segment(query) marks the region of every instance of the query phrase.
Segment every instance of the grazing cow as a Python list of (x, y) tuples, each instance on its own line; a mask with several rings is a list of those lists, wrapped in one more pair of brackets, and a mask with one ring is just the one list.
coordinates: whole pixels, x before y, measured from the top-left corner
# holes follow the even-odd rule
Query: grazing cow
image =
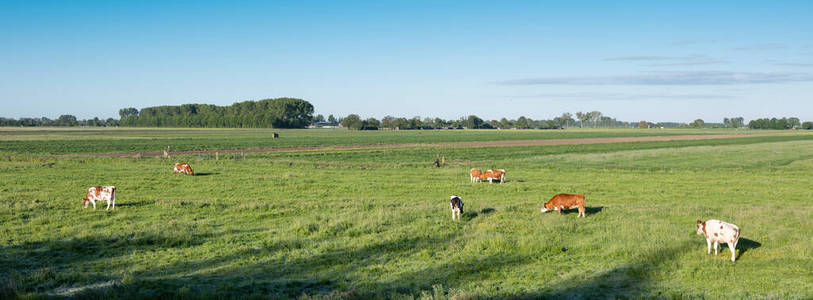
[(194, 176), (194, 172), (192, 170), (190, 165), (186, 163), (175, 163), (173, 172), (174, 174), (183, 173), (189, 175)]
[(480, 176), (482, 175), (482, 171), (479, 169), (472, 168), (470, 171), (470, 181), (473, 182), (479, 182), (480, 180)]
[(569, 209), (578, 208), (579, 214), (576, 216), (586, 217), (585, 212), (585, 199), (584, 195), (578, 194), (566, 194), (558, 194), (552, 197), (548, 202), (544, 203), (543, 207), (540, 212), (546, 212), (550, 210), (555, 210), (561, 215), (563, 209)]
[(492, 171), (496, 176), (495, 180), (496, 179), (499, 179), (501, 184), (502, 183), (505, 181), (505, 173), (506, 173), (505, 169), (496, 169)]
[(707, 254), (711, 254), (711, 249), (712, 241), (714, 244), (714, 251), (716, 256), (718, 253), (718, 243), (727, 243), (732, 254), (731, 261), (735, 262), (735, 256), (736, 246), (740, 237), (740, 229), (735, 225), (722, 221), (713, 219), (702, 222), (697, 220), (697, 234), (705, 236), (707, 243)]
[(95, 186), (89, 188), (86, 195), (83, 199), (84, 205), (83, 209), (88, 207), (88, 203), (92, 203), (94, 209), (96, 209), (96, 200), (103, 200), (107, 201), (107, 206), (106, 210), (110, 209), (112, 201), (112, 208), (115, 209), (115, 200), (116, 188), (113, 186)]
[(452, 219), (455, 220), (455, 215), (457, 215), (457, 220), (459, 221), (460, 220), (460, 216), (463, 212), (463, 203), (462, 198), (456, 195), (452, 195), (450, 198), (450, 204), (452, 212)]
[(488, 180), (490, 184), (491, 183), (495, 180), (500, 180), (500, 183), (503, 183), (505, 178), (505, 170), (503, 169), (499, 169), (491, 170), (493, 169), (488, 169), (488, 170), (480, 175), (480, 180), (483, 181)]

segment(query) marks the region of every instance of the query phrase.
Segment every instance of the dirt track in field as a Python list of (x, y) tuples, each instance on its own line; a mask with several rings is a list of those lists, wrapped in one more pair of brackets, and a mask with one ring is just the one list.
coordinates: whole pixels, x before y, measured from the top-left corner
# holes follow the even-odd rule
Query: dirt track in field
[[(389, 148), (418, 147), (437, 147), (441, 146), (456, 147), (501, 147), (524, 146), (566, 145), (635, 142), (661, 141), (701, 140), (769, 136), (773, 136), (777, 134), (728, 134), (724, 135), (690, 135), (668, 136), (627, 137), (599, 138), (559, 139), (529, 140), (491, 141), (465, 142), (423, 143), (395, 144), (348, 145), (303, 147), (260, 148), (209, 150), (179, 151), (170, 151), (169, 155), (211, 154), (218, 153), (224, 154), (243, 153), (272, 152), (297, 151), (343, 149), (366, 149)], [(162, 156), (164, 152), (136, 152), (134, 153), (102, 153), (80, 154), (65, 154), (65, 156), (119, 157), (136, 156)]]

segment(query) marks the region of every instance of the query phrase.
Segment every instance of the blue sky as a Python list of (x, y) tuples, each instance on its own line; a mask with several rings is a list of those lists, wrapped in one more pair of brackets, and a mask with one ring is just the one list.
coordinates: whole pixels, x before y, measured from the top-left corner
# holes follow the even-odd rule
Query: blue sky
[(624, 121), (690, 121), (700, 117), (707, 122), (721, 122), (723, 117), (742, 116), (746, 118), (793, 116), (813, 121), (813, 1), (604, 1), (466, 1), (340, 2), (298, 1), (4, 1), (0, 1), (0, 117), (55, 117), (66, 112), (80, 117), (116, 117), (119, 108), (192, 103), (227, 105), (237, 101), (282, 97), (304, 98), (314, 104), (317, 113), (381, 118), (386, 115), (453, 118), (473, 114), (487, 119), (523, 116), (545, 120), (566, 112), (598, 110)]

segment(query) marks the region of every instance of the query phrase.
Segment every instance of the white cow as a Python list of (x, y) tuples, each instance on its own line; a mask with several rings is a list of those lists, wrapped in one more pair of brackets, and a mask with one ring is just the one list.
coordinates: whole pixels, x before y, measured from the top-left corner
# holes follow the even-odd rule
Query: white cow
[(705, 236), (707, 243), (707, 254), (711, 254), (711, 246), (714, 242), (714, 247), (715, 255), (717, 255), (719, 243), (727, 243), (732, 253), (731, 261), (735, 262), (735, 249), (740, 237), (740, 229), (735, 225), (722, 221), (713, 219), (702, 222), (697, 220), (697, 234)]

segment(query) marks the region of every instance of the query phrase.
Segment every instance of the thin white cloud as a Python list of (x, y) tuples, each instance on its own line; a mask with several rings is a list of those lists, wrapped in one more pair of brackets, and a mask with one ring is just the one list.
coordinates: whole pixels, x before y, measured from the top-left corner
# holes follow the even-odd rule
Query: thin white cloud
[(759, 73), (755, 72), (709, 71), (663, 71), (632, 75), (603, 76), (544, 77), (540, 78), (530, 78), (507, 80), (495, 82), (499, 85), (724, 85), (802, 82), (813, 81), (813, 75), (806, 73), (778, 72)]
[(645, 62), (660, 62), (658, 63), (648, 64), (647, 66), (661, 67), (666, 66), (687, 66), (706, 65), (727, 63), (726, 61), (709, 57), (705, 55), (674, 56), (655, 56), (642, 55), (638, 56), (622, 56), (605, 58), (604, 61), (622, 61)]
[(813, 63), (793, 62), (788, 61), (768, 60), (767, 62), (773, 65), (780, 66), (803, 67), (813, 67)]
[(538, 99), (567, 100), (602, 101), (607, 101), (630, 100), (634, 101), (645, 100), (724, 100), (737, 98), (735, 96), (718, 94), (640, 94), (618, 93), (582, 92), (576, 92), (574, 93), (547, 93), (528, 95), (502, 96), (498, 98), (519, 99), (523, 98)]
[(663, 66), (689, 66), (706, 65), (723, 64), (727, 63), (726, 61), (714, 59), (708, 59), (704, 60), (700, 60), (669, 63), (649, 64), (648, 66), (662, 67)]
[(777, 50), (788, 49), (789, 47), (788, 45), (776, 43), (762, 43), (760, 44), (755, 44), (737, 47), (731, 48), (732, 50), (743, 51), (758, 51), (773, 50)]

